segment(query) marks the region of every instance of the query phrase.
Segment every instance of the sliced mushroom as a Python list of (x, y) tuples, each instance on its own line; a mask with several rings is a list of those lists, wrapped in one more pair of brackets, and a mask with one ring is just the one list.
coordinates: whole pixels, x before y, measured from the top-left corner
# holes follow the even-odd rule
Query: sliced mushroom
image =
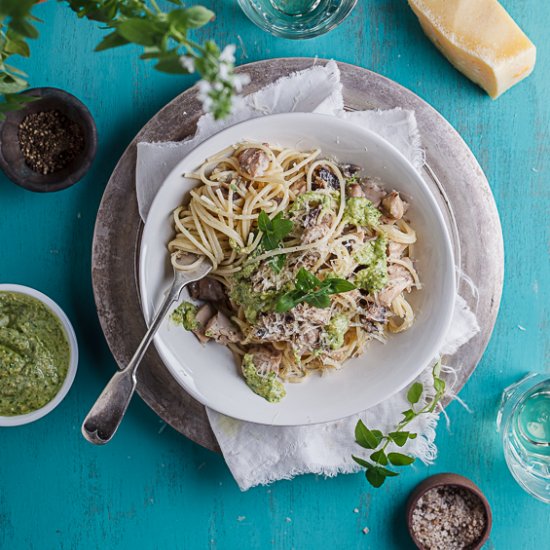
[(194, 282), (189, 285), (189, 293), (191, 297), (196, 300), (212, 301), (216, 302), (225, 300), (226, 296), (223, 286), (219, 281), (210, 277), (206, 277), (198, 281)]
[(338, 177), (325, 166), (321, 166), (317, 171), (315, 175), (315, 180), (316, 188), (328, 188), (336, 190), (340, 188), (340, 183)]
[(347, 178), (351, 177), (355, 175), (361, 171), (361, 167), (357, 165), (353, 164), (343, 164), (339, 165), (339, 167), (342, 172), (343, 176)]
[(400, 197), (398, 192), (392, 190), (382, 201), (382, 206), (389, 216), (396, 220), (402, 218), (405, 211), (405, 204)]
[(264, 175), (270, 164), (268, 156), (262, 149), (252, 148), (246, 148), (240, 155), (238, 160), (241, 167), (246, 173), (253, 177), (259, 177)]
[(355, 183), (350, 185), (346, 186), (347, 196), (357, 198), (361, 197), (365, 197), (365, 193), (361, 186), (361, 185)]

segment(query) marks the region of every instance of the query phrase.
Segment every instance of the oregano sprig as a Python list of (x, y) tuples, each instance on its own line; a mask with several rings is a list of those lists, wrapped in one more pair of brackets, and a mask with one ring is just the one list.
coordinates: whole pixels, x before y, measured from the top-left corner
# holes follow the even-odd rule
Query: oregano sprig
[(216, 119), (224, 118), (231, 112), (234, 97), (249, 81), (248, 75), (238, 75), (234, 73), (235, 45), (228, 45), (222, 52), (211, 39), (201, 44), (191, 38), (190, 33), (203, 27), (214, 19), (215, 13), (200, 5), (185, 7), (182, 0), (169, 0), (175, 7), (169, 11), (162, 10), (156, 0), (57, 0), (65, 1), (78, 17), (100, 22), (110, 31), (96, 47), (97, 52), (133, 43), (142, 46), (144, 50), (140, 58), (146, 60), (153, 60), (155, 69), (169, 74), (187, 74), (198, 72), (202, 78), (199, 84), (199, 96), (205, 109), (213, 114)]
[[(134, 43), (143, 47), (141, 59), (154, 61), (156, 70), (172, 74), (188, 74), (197, 72), (201, 77), (198, 94), (205, 110), (211, 113), (217, 119), (224, 118), (231, 112), (236, 96), (249, 81), (248, 75), (235, 73), (234, 68), (236, 47), (230, 44), (221, 51), (213, 40), (208, 40), (201, 44), (192, 39), (190, 34), (208, 24), (215, 16), (211, 10), (199, 5), (186, 7), (181, 0), (169, 0), (174, 9), (163, 11), (156, 0), (57, 0), (67, 4), (79, 17), (102, 23), (109, 32), (94, 50), (101, 51)], [(6, 112), (18, 109), (35, 98), (18, 94), (29, 86), (24, 72), (5, 62), (11, 55), (30, 56), (30, 50), (26, 40), (38, 38), (38, 30), (33, 23), (41, 21), (30, 13), (37, 0), (0, 0), (0, 94), (4, 100), (0, 105), (0, 119), (4, 118)]]
[(13, 55), (18, 55), (29, 58), (30, 50), (27, 40), (37, 38), (39, 33), (34, 23), (41, 21), (30, 13), (36, 0), (0, 0), (0, 93), (4, 100), (0, 105), (0, 120), (4, 120), (6, 112), (17, 110), (27, 103), (36, 98), (17, 94), (28, 87), (27, 75), (6, 61)]
[(387, 477), (393, 477), (400, 474), (385, 467), (389, 465), (397, 467), (407, 466), (413, 463), (415, 458), (407, 454), (396, 452), (387, 452), (388, 445), (392, 444), (403, 447), (409, 439), (415, 439), (418, 434), (405, 430), (406, 426), (420, 415), (433, 412), (445, 394), (445, 381), (440, 377), (441, 365), (440, 359), (432, 368), (434, 395), (422, 408), (415, 409), (423, 394), (424, 388), (420, 382), (413, 383), (408, 390), (407, 399), (411, 407), (402, 413), (403, 419), (396, 427), (394, 431), (384, 434), (379, 430), (372, 430), (367, 427), (362, 420), (359, 420), (355, 428), (355, 439), (358, 445), (373, 452), (369, 456), (369, 460), (352, 455), (353, 460), (364, 468), (367, 481), (374, 487), (378, 488), (383, 485)]

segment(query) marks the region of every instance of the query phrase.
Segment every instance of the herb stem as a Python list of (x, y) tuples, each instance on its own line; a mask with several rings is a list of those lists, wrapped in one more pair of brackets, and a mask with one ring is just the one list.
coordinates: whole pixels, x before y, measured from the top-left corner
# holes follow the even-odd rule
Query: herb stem
[(157, 0), (150, 0), (150, 1), (157, 13), (162, 13), (162, 11), (158, 5), (156, 1)]

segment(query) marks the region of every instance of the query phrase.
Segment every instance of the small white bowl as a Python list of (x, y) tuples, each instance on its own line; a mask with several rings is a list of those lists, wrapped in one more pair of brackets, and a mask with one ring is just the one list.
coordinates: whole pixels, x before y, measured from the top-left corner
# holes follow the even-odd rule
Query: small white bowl
[(48, 307), (59, 320), (63, 326), (70, 350), (70, 359), (68, 371), (64, 381), (60, 389), (54, 398), (44, 406), (34, 411), (25, 414), (12, 416), (0, 416), (0, 427), (12, 427), (27, 424), (35, 421), (41, 418), (53, 410), (65, 397), (72, 385), (76, 374), (78, 363), (78, 346), (74, 330), (68, 318), (62, 309), (52, 300), (47, 296), (40, 292), (32, 288), (15, 284), (0, 284), (0, 291), (13, 292), (28, 295), (38, 300)]

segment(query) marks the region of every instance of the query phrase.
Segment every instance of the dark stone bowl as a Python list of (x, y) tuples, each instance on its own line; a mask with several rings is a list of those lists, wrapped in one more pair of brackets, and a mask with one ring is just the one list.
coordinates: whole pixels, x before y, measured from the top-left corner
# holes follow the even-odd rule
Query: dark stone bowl
[[(6, 113), (6, 119), (0, 123), (0, 167), (12, 182), (26, 189), (37, 192), (50, 192), (62, 190), (76, 183), (84, 176), (91, 166), (97, 150), (97, 132), (95, 123), (90, 112), (85, 105), (74, 96), (62, 90), (55, 88), (46, 87), (27, 90), (22, 94), (40, 98), (25, 105), (22, 109)], [(33, 112), (57, 110), (73, 121), (79, 124), (82, 130), (84, 139), (84, 148), (80, 154), (61, 170), (51, 174), (43, 175), (34, 171), (26, 164), (19, 144), (18, 129), (20, 124), (25, 117)]]
[(492, 513), (491, 508), (486, 498), (479, 487), (466, 477), (452, 473), (443, 473), (430, 476), (422, 482), (414, 489), (409, 498), (407, 504), (407, 522), (410, 535), (419, 550), (425, 550), (423, 545), (416, 538), (412, 528), (412, 515), (419, 499), (428, 491), (436, 487), (449, 486), (459, 487), (468, 491), (477, 496), (480, 500), (484, 508), (486, 516), (486, 524), (485, 529), (480, 538), (473, 546), (469, 547), (470, 550), (480, 550), (487, 540), (490, 534), (492, 526)]

